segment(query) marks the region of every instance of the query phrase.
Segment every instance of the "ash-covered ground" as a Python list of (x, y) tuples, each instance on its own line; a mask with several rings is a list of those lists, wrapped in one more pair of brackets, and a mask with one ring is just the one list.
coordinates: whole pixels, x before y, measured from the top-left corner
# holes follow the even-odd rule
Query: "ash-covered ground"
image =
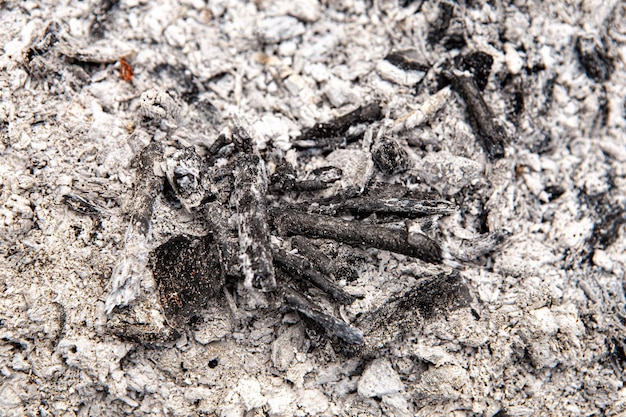
[[(251, 416), (333, 415), (344, 416), (476, 415), (480, 416), (621, 415), (625, 412), (626, 320), (624, 288), (626, 172), (625, 105), (626, 3), (618, 1), (327, 1), (71, 0), (0, 2), (0, 89), (0, 272), (0, 416), (180, 415)], [(201, 309), (178, 321), (166, 316), (157, 285), (148, 269), (129, 289), (130, 299), (107, 314), (114, 269), (132, 248), (127, 233), (138, 179), (136, 157), (148, 143), (159, 141), (166, 155), (187, 145), (207, 150), (234, 115), (246, 119), (270, 175), (282, 160), (293, 165), (299, 178), (308, 178), (316, 168), (332, 165), (342, 168), (344, 176), (334, 189), (358, 189), (375, 196), (424, 195), (453, 202), (459, 210), (438, 220), (411, 220), (409, 224), (441, 241), (456, 258), (443, 264), (432, 264), (386, 251), (323, 240), (313, 242), (337, 264), (357, 272), (338, 283), (358, 300), (341, 308), (316, 289), (306, 291), (322, 308), (364, 332), (363, 347), (347, 346), (310, 320), (271, 303), (254, 309), (238, 291), (220, 292)], [(178, 235), (206, 236), (207, 224), (156, 189), (149, 250)], [(328, 122), (370, 103), (380, 103), (381, 118), (349, 128), (324, 150), (304, 142), (302, 133), (317, 123)], [(387, 174), (371, 156), (383, 134), (407, 153), (405, 171)], [(155, 119), (146, 128), (144, 99), (163, 93), (172, 100)], [(504, 154), (489, 146), (490, 127), (500, 132)], [(355, 225), (382, 223), (380, 215), (352, 216)], [(272, 243), (290, 250), (291, 238), (274, 233)], [(482, 238), (498, 232), (507, 238), (493, 247)], [(474, 98), (463, 93), (463, 77), (472, 77)], [(482, 98), (488, 110), (477, 113)]]

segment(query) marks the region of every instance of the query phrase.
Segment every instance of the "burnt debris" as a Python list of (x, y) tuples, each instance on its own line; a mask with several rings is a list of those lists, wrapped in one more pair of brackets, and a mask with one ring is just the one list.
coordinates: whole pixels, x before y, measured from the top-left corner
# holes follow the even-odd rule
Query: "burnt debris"
[(326, 238), (354, 245), (364, 245), (397, 253), (417, 258), (432, 263), (441, 263), (444, 259), (444, 251), (439, 243), (423, 235), (416, 237), (409, 242), (407, 228), (396, 228), (374, 225), (362, 224), (355, 228), (353, 222), (339, 219), (329, 216), (300, 212), (293, 210), (286, 210), (270, 209), (273, 225), (282, 233), (288, 235), (301, 235), (319, 238)]
[(190, 316), (205, 307), (208, 302), (221, 296), (224, 282), (219, 263), (214, 240), (212, 235), (201, 238), (179, 235), (169, 240), (155, 249), (151, 255), (151, 268), (159, 290), (160, 299), (167, 317), (171, 320), (176, 321), (185, 316)]
[(352, 328), (344, 322), (323, 312), (317, 305), (310, 301), (303, 295), (286, 286), (282, 291), (285, 302), (289, 307), (311, 319), (323, 326), (326, 331), (351, 345), (362, 345), (364, 341), (363, 332)]
[(383, 136), (375, 142), (371, 149), (372, 158), (377, 167), (385, 174), (391, 175), (400, 173), (409, 170), (412, 166), (410, 158), (407, 152), (398, 141), (391, 137)]
[(312, 213), (331, 215), (335, 215), (348, 212), (354, 214), (369, 214), (373, 213), (380, 214), (398, 214), (408, 218), (436, 215), (446, 215), (454, 213), (459, 208), (453, 203), (445, 200), (433, 199), (416, 199), (373, 196), (361, 196), (347, 199), (339, 198), (341, 199), (334, 198), (314, 203), (303, 203), (300, 207), (305, 210)]
[(73, 194), (67, 194), (63, 196), (63, 200), (64, 204), (68, 206), (68, 208), (75, 212), (83, 215), (94, 216), (101, 214), (101, 211), (96, 204), (84, 197)]
[(120, 0), (102, 0), (96, 4), (92, 11), (93, 19), (90, 29), (91, 36), (97, 39), (103, 38), (106, 32), (109, 21), (109, 14), (114, 8), (118, 6)]
[(356, 321), (355, 325), (362, 329), (368, 338), (368, 345), (372, 348), (381, 347), (394, 337), (402, 337), (407, 330), (419, 328), (427, 320), (468, 305), (471, 300), (469, 289), (458, 272), (454, 271), (449, 273), (442, 273), (431, 277), (423, 278), (414, 286), (403, 293), (393, 297), (376, 310), (363, 316)]
[(441, 44), (448, 50), (463, 48), (467, 43), (462, 22), (454, 18), (455, 6), (454, 4), (443, 0), (439, 5), (440, 7), (438, 18), (432, 24), (428, 34), (427, 41), (432, 44)]
[(334, 300), (342, 304), (350, 304), (354, 301), (355, 297), (347, 293), (340, 287), (328, 278), (304, 257), (292, 254), (282, 250), (274, 250), (274, 259), (278, 265), (293, 277), (300, 280), (304, 279), (311, 283), (325, 292)]
[(576, 51), (578, 55), (579, 61), (583, 68), (587, 76), (598, 83), (608, 81), (613, 71), (613, 64), (612, 60), (607, 54), (603, 45), (598, 41), (592, 38), (577, 37), (575, 45)]
[(403, 51), (397, 51), (389, 53), (384, 59), (400, 69), (405, 70), (423, 71), (424, 72), (429, 70), (431, 66), (418, 56), (416, 50), (407, 50)]
[(508, 140), (505, 130), (485, 101), (479, 89), (473, 76), (469, 76), (452, 70), (443, 73), (451, 82), (455, 90), (459, 93), (466, 103), (466, 108), (474, 131), (490, 160), (501, 159), (504, 155), (504, 147)]
[[(327, 147), (337, 143), (341, 143), (344, 139), (336, 139), (346, 133), (351, 127), (359, 124), (372, 122), (382, 119), (382, 113), (380, 103), (376, 102), (362, 106), (351, 112), (330, 121), (318, 123), (303, 132), (301, 136), (295, 141), (296, 148), (319, 147)], [(327, 144), (329, 138), (334, 140)]]
[(461, 70), (468, 71), (472, 74), (479, 90), (483, 91), (488, 83), (489, 78), (494, 60), (492, 56), (486, 53), (480, 51), (476, 51), (465, 55), (461, 58), (459, 67)]

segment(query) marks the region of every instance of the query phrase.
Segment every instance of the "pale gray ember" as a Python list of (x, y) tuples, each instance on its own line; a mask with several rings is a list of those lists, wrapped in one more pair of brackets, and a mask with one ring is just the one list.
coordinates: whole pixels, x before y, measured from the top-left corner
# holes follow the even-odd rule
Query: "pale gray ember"
[(293, 0), (70, 0), (62, 1), (0, 1), (0, 416), (434, 416), (624, 415), (626, 411), (626, 348), (624, 272), (626, 268), (626, 2), (618, 0), (529, 1)]

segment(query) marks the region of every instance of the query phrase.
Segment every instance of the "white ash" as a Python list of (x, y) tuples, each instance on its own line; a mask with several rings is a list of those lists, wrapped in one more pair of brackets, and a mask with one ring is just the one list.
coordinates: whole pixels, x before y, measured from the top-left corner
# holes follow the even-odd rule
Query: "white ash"
[[(461, 50), (429, 42), (429, 30), (436, 25), (445, 2), (283, 1), (117, 1), (103, 19), (104, 37), (95, 40), (90, 33), (96, 10), (104, 6), (95, 1), (3, 3), (0, 19), (0, 84), (3, 98), (0, 107), (0, 328), (0, 407), (4, 415), (295, 415), (434, 415), (471, 413), (485, 415), (618, 415), (626, 410), (624, 379), (625, 330), (620, 319), (626, 301), (623, 286), (626, 245), (624, 225), (611, 220), (623, 215), (626, 203), (624, 113), (626, 46), (626, 7), (619, 1), (454, 2), (450, 31), (463, 27), (466, 44)], [(439, 220), (453, 238), (476, 239), (482, 223), (491, 231), (507, 230), (511, 235), (498, 253), (459, 267), (474, 300), (469, 307), (430, 320), (369, 358), (343, 356), (292, 314), (256, 312), (260, 317), (232, 318), (228, 310), (208, 309), (204, 319), (177, 340), (164, 343), (165, 323), (150, 275), (141, 273), (130, 292), (143, 294), (124, 311), (105, 314), (113, 269), (128, 248), (126, 206), (136, 177), (131, 159), (155, 137), (171, 149), (196, 144), (200, 150), (211, 145), (223, 127), (222, 117), (234, 107), (256, 128), (260, 150), (274, 143), (302, 175), (327, 162), (325, 157), (301, 162), (289, 142), (315, 123), (329, 120), (374, 99), (382, 99), (390, 129), (415, 157), (414, 177), (424, 181), (408, 184), (418, 191), (434, 189), (459, 200), (459, 214)], [(416, 49), (435, 68), (468, 52), (483, 51), (495, 59), (483, 96), (498, 118), (515, 127), (503, 161), (488, 162), (471, 125), (462, 99), (452, 89), (435, 90), (434, 71), (400, 70), (383, 59), (390, 51)], [(397, 255), (362, 251), (369, 260), (347, 289), (364, 297), (344, 312), (349, 319), (373, 310), (414, 284), (432, 268)], [(206, 224), (175, 211), (160, 196), (153, 215), (155, 245), (175, 234), (205, 235)], [(580, 63), (574, 42), (578, 36), (603, 49), (613, 62), (609, 80), (593, 81)], [(356, 143), (338, 160), (362, 162), (343, 186), (362, 188), (373, 177), (365, 148)], [(67, 193), (88, 197), (101, 211), (94, 217), (71, 211), (62, 201)], [(520, 79), (526, 107), (520, 115), (512, 115), (507, 80)], [(145, 132), (137, 123), (139, 112), (162, 118), (156, 131)], [(123, 57), (134, 67), (131, 83), (120, 80), (118, 59)], [(160, 96), (164, 107), (152, 107), (144, 100)]]

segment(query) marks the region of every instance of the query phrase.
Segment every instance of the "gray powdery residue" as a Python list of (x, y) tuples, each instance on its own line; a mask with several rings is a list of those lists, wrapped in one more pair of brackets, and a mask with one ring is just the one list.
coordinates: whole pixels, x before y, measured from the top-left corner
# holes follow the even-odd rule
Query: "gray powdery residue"
[[(618, 0), (492, 2), (316, 0), (96, 1), (2, 2), (0, 17), (0, 272), (0, 415), (208, 415), (212, 416), (371, 415), (616, 415), (626, 412), (624, 298), (626, 171), (625, 115), (626, 5)], [(341, 287), (359, 299), (341, 308), (312, 290), (316, 303), (365, 332), (366, 348), (354, 351), (325, 337), (322, 330), (293, 312), (247, 307), (252, 301), (223, 297), (181, 323), (170, 320), (163, 308), (177, 298), (163, 299), (145, 256), (174, 235), (187, 235), (190, 243), (207, 234), (207, 223), (177, 207), (157, 188), (164, 183), (166, 165), (152, 166), (154, 176), (140, 183), (156, 197), (149, 231), (141, 230), (141, 218), (130, 218), (141, 177), (138, 156), (147, 144), (157, 144), (165, 159), (186, 146), (209, 149), (233, 113), (247, 118), (270, 177), (279, 157), (293, 164), (299, 178), (307, 179), (330, 160), (338, 165), (366, 167), (350, 171), (336, 187), (354, 193), (368, 187), (391, 199), (400, 190), (413, 196), (437, 194), (460, 208), (452, 215), (411, 220), (408, 231), (442, 240), (458, 262), (433, 266), (392, 252), (317, 242), (336, 266)], [(303, 132), (374, 102), (382, 104), (380, 117), (337, 130), (323, 153), (306, 148)], [(130, 82), (120, 78), (121, 57), (133, 68)], [(201, 245), (184, 253), (213, 253)], [(383, 148), (395, 153), (387, 160), (377, 155)], [(273, 236), (271, 244), (285, 246), (285, 240)], [(476, 85), (457, 85), (470, 76)], [(136, 268), (119, 272), (117, 264)], [(137, 263), (120, 263), (130, 255)]]

